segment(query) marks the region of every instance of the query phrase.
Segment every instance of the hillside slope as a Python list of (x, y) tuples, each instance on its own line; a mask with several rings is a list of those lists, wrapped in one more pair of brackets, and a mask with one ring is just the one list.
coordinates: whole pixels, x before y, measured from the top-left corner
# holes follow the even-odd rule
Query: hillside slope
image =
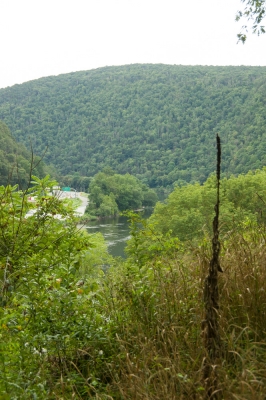
[(0, 90), (0, 119), (4, 120), (16, 139), (28, 146), (31, 140), (35, 153), (40, 154), (48, 146), (45, 161), (54, 164), (61, 175), (92, 176), (106, 166), (110, 166), (117, 172), (122, 174), (128, 172), (135, 175), (153, 187), (170, 185), (176, 181), (204, 181), (215, 168), (215, 161), (213, 156), (215, 145), (215, 133), (220, 132), (223, 148), (223, 170), (226, 175), (243, 173), (266, 165), (266, 126), (265, 122), (266, 86), (266, 67), (211, 67), (138, 64), (118, 67), (108, 67), (87, 71), (48, 77)]
[(38, 157), (34, 157), (33, 160), (30, 152), (22, 145), (17, 143), (11, 134), (7, 126), (0, 120), (0, 185), (14, 184), (18, 184), (22, 188), (28, 184), (30, 171), (39, 176), (44, 176), (45, 172), (45, 167)]

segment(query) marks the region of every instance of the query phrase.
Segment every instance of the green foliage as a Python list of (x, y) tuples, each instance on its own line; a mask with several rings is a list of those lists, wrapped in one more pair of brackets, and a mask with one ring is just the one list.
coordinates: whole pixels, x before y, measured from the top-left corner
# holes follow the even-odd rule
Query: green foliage
[(97, 211), (97, 214), (101, 216), (114, 216), (118, 214), (118, 207), (115, 200), (114, 196), (110, 195), (103, 195), (100, 205)]
[[(77, 229), (73, 208), (48, 194), (54, 183), (47, 177), (41, 180), (35, 177), (30, 191), (22, 192), (11, 186), (0, 188), (0, 281), (1, 286), (0, 333), (0, 397), (10, 399), (96, 399), (131, 400), (192, 399), (201, 400), (206, 397), (202, 373), (205, 356), (201, 327), (204, 304), (202, 298), (202, 292), (211, 254), (211, 244), (206, 236), (196, 244), (181, 243), (177, 238), (159, 231), (156, 226), (132, 213), (128, 214), (131, 221), (131, 239), (128, 244), (128, 260), (111, 261), (102, 237), (89, 235)], [(265, 400), (266, 374), (265, 363), (266, 257), (265, 228), (249, 217), (238, 221), (237, 229), (231, 229), (221, 238), (221, 265), (224, 271), (221, 275), (219, 320), (223, 350), (221, 362), (215, 366), (219, 380), (219, 389), (225, 399), (241, 398)], [(266, 170), (224, 181), (223, 196), (230, 196), (230, 208), (241, 201), (244, 208), (252, 191), (251, 186), (263, 197), (262, 185)], [(197, 200), (202, 208), (204, 202), (210, 203), (216, 180), (211, 176), (203, 186), (195, 185), (195, 196), (191, 185), (181, 188), (179, 207), (188, 205), (193, 209)], [(25, 218), (31, 206), (27, 200), (29, 194), (36, 195), (38, 209), (34, 215)], [(112, 264), (105, 274), (98, 268), (104, 263)], [(243, 197), (238, 190), (243, 184)]]
[(37, 154), (41, 155), (48, 146), (44, 161), (53, 164), (62, 177), (62, 184), (81, 190), (88, 187), (90, 178), (109, 165), (120, 174), (130, 173), (151, 187), (171, 187), (176, 182), (204, 182), (215, 169), (212, 151), (215, 144), (215, 134), (219, 132), (223, 148), (223, 162), (222, 171), (227, 175), (244, 173), (263, 167), (266, 163), (265, 84), (266, 67), (234, 67), (147, 65), (134, 65), (110, 67), (44, 78), (0, 90), (0, 118), (7, 124), (15, 138), (29, 147), (31, 143)]
[[(66, 186), (67, 187), (75, 188), (78, 191), (82, 192), (86, 192), (88, 187), (90, 183), (92, 178), (87, 176), (80, 176), (79, 173), (75, 173), (74, 175), (70, 174), (62, 177), (60, 177), (60, 183), (62, 187)], [(53, 176), (57, 176), (57, 174), (53, 174)]]
[(129, 265), (131, 264), (136, 265), (140, 268), (148, 262), (151, 261), (155, 261), (159, 257), (174, 257), (176, 253), (181, 251), (182, 247), (178, 238), (173, 238), (169, 232), (165, 234), (159, 233), (152, 224), (148, 224), (146, 220), (142, 219), (140, 215), (130, 212), (125, 213), (129, 217), (130, 225), (130, 229), (131, 237), (127, 244), (126, 251), (128, 258)]
[[(215, 176), (211, 176), (202, 186), (198, 183), (184, 186), (176, 186), (174, 190), (169, 196), (165, 203), (157, 203), (153, 214), (150, 219), (151, 223), (156, 225), (156, 230), (164, 234), (168, 232), (182, 240), (194, 239), (201, 237), (205, 234), (211, 235), (214, 212), (214, 206), (216, 199), (216, 180)], [(266, 223), (266, 168), (235, 177), (233, 176), (228, 179), (224, 178), (221, 182), (221, 215), (220, 219), (221, 223), (220, 232), (224, 234), (233, 229), (238, 229), (245, 220), (256, 221)]]
[(95, 175), (91, 182), (89, 187), (90, 201), (87, 211), (89, 213), (94, 213), (100, 216), (112, 216), (117, 215), (119, 211), (124, 211), (130, 209), (137, 209), (145, 205), (152, 206), (156, 203), (157, 199), (156, 193), (138, 180), (137, 178), (129, 174), (122, 175), (106, 170)]
[(87, 250), (83, 257), (81, 265), (79, 268), (79, 274), (81, 277), (88, 276), (92, 277), (99, 274), (99, 268), (104, 269), (108, 266), (110, 266), (113, 262), (112, 256), (108, 252), (107, 244), (104, 239), (103, 235), (100, 233), (96, 233), (90, 236), (90, 240), (91, 248)]
[[(106, 286), (102, 297), (110, 325), (106, 347), (102, 347), (104, 356), (98, 374), (99, 382), (107, 378), (108, 383), (104, 389), (104, 394), (115, 399), (147, 399), (158, 400), (163, 398), (180, 399), (201, 399), (206, 398), (204, 383), (202, 379), (202, 367), (205, 354), (201, 336), (201, 326), (203, 310), (202, 291), (204, 279), (207, 273), (211, 252), (210, 241), (205, 238), (195, 246), (181, 246), (179, 242), (171, 242), (171, 238), (163, 238), (155, 232), (136, 215), (129, 214), (132, 224), (132, 238), (129, 248), (129, 259), (122, 265), (110, 269), (106, 279)], [(266, 382), (265, 355), (265, 285), (265, 231), (252, 221), (243, 223), (239, 231), (229, 232), (226, 240), (222, 242), (222, 253), (221, 257), (224, 274), (220, 277), (221, 309), (218, 310), (223, 348), (222, 361), (216, 367), (219, 379), (219, 389), (222, 394), (220, 398), (237, 398), (264, 399)], [(89, 361), (91, 369), (93, 364)]]
[(145, 190), (145, 192), (143, 194), (143, 198), (142, 205), (145, 207), (153, 207), (156, 203), (158, 200), (157, 194), (156, 194), (154, 190), (150, 189), (149, 190)]
[[(92, 308), (88, 315), (87, 307), (90, 293), (96, 293), (102, 265), (111, 260), (102, 237), (88, 234), (83, 230), (78, 230), (73, 206), (67, 204), (56, 197), (50, 195), (50, 190), (56, 183), (47, 176), (43, 180), (33, 176), (32, 187), (25, 192), (17, 191), (17, 186), (0, 186), (0, 336), (1, 340), (0, 387), (0, 397), (25, 399), (32, 398), (53, 398), (54, 383), (59, 379), (58, 372), (66, 371), (71, 366), (64, 361), (67, 357), (74, 358), (77, 350), (81, 347), (83, 342), (97, 334), (91, 327), (100, 316)], [(75, 385), (79, 385), (77, 374), (68, 371), (69, 391), (74, 379)], [(36, 197), (36, 212), (32, 215), (28, 212), (33, 206), (27, 200), (29, 195)], [(54, 366), (59, 363), (59, 370)]]
[(5, 124), (0, 120), (0, 185), (15, 184), (19, 184), (20, 188), (24, 188), (25, 189), (28, 183), (28, 177), (31, 170), (34, 170), (34, 173), (40, 176), (44, 176), (47, 169), (42, 162), (39, 157), (31, 156), (30, 152), (26, 150), (26, 149), (23, 145), (16, 143), (9, 130)]
[[(265, 10), (266, 12), (265, 0), (241, 0), (245, 5), (244, 10), (237, 13), (236, 18), (236, 22), (243, 18), (249, 21), (252, 21), (252, 33), (258, 34), (258, 36), (265, 33), (265, 26), (261, 25), (262, 20), (265, 18)], [(247, 39), (247, 26), (245, 25), (241, 28), (246, 32), (244, 33), (242, 32), (237, 35), (239, 40), (243, 43), (245, 43)]]

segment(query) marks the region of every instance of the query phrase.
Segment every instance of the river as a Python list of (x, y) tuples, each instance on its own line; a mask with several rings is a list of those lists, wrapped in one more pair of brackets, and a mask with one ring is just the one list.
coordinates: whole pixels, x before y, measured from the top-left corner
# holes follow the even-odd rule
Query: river
[(124, 250), (126, 243), (130, 236), (129, 224), (126, 217), (117, 217), (117, 218), (100, 221), (92, 221), (86, 224), (86, 228), (89, 233), (93, 233), (100, 232), (104, 237), (106, 241), (108, 246), (108, 250), (111, 255), (114, 256), (126, 257)]
[[(126, 241), (130, 238), (130, 231), (128, 222), (127, 217), (122, 216), (112, 219), (105, 220), (99, 221), (92, 221), (86, 224), (86, 228), (89, 233), (94, 233), (98, 232), (102, 233), (107, 243), (109, 253), (113, 256), (127, 257), (124, 251), (126, 245)], [(151, 214), (151, 210), (146, 210), (142, 218), (148, 218)]]

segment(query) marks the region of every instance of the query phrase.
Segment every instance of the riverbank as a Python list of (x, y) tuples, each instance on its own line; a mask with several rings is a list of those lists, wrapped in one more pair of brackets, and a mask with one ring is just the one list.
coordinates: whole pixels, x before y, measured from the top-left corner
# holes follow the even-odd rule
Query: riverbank
[[(83, 220), (79, 221), (79, 227), (82, 227), (88, 231), (88, 233), (101, 233), (105, 240), (108, 247), (108, 252), (114, 257), (126, 257), (125, 251), (126, 244), (130, 237), (130, 223), (127, 216), (123, 215), (119, 215), (115, 217), (107, 217), (97, 218), (93, 220)], [(152, 208), (146, 208), (142, 215), (143, 219), (149, 218), (153, 210)]]
[[(101, 216), (91, 215), (86, 213), (85, 212), (83, 216), (81, 216), (80, 221), (82, 223), (88, 223), (92, 221), (109, 221), (116, 218), (120, 217), (124, 215), (124, 213), (119, 213), (115, 215), (105, 216)], [(143, 217), (146, 218), (146, 217), (151, 215), (153, 211), (154, 207), (143, 207), (143, 208), (135, 210), (132, 210), (132, 212), (137, 213), (143, 213)]]

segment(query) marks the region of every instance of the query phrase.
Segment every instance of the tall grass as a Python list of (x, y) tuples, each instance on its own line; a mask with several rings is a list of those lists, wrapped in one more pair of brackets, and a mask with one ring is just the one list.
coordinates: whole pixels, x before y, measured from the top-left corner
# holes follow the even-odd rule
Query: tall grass
[[(92, 342), (88, 342), (72, 361), (72, 370), (78, 371), (83, 387), (87, 388), (82, 394), (78, 384), (75, 390), (81, 398), (89, 398), (122, 400), (201, 399), (208, 398), (204, 382), (204, 362), (207, 355), (203, 343), (201, 324), (204, 317), (203, 291), (211, 254), (210, 241), (205, 239), (197, 247), (192, 245), (184, 251), (177, 252), (170, 258), (166, 256), (159, 256), (147, 262), (140, 268), (129, 263), (111, 269), (106, 277), (103, 286), (96, 296), (95, 306), (103, 318), (101, 328), (102, 336)], [(229, 232), (222, 242), (221, 266), (224, 270), (220, 280), (220, 307), (218, 311), (219, 326), (222, 345), (222, 353), (218, 364), (211, 367), (218, 377), (218, 390), (222, 399), (236, 399), (265, 400), (266, 384), (266, 251), (265, 243), (266, 235), (262, 228), (247, 226), (240, 232)]]
[[(203, 290), (212, 252), (210, 239), (206, 238), (196, 245), (191, 244), (170, 253), (156, 252), (140, 266), (131, 260), (113, 266), (105, 276), (100, 278), (96, 288), (82, 294), (82, 308), (77, 310), (89, 321), (84, 328), (75, 325), (75, 310), (73, 310), (72, 341), (61, 349), (49, 348), (47, 353), (30, 353), (27, 346), (24, 351), (25, 357), (20, 353), (20, 381), (34, 367), (36, 384), (43, 387), (39, 398), (48, 399), (105, 399), (122, 400), (207, 399), (203, 373), (206, 354), (202, 334), (202, 322), (204, 318)], [(212, 368), (218, 379), (218, 389), (223, 399), (236, 399), (265, 400), (266, 383), (266, 235), (264, 228), (245, 223), (240, 230), (228, 232), (221, 241), (221, 266), (225, 272), (219, 278), (220, 306), (217, 311), (222, 348), (221, 357)], [(25, 394), (22, 398), (31, 398)]]

